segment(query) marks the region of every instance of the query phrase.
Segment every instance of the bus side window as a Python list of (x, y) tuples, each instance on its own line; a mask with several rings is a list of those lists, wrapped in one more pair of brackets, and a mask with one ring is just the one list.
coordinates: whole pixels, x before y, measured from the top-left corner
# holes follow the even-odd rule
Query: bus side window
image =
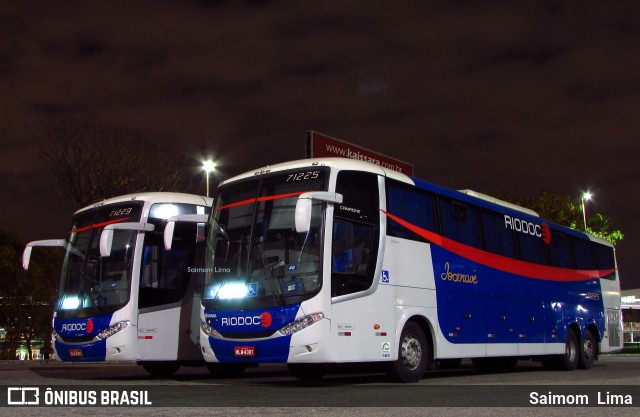
[(336, 296), (364, 291), (372, 286), (375, 269), (379, 237), (379, 223), (380, 219), (379, 206), (378, 180), (375, 174), (347, 171), (343, 171), (338, 174), (336, 191), (344, 196), (343, 204), (336, 205), (334, 216), (332, 258), (332, 269), (331, 290), (332, 296)]
[(442, 235), (456, 241), (474, 247), (480, 247), (480, 242), (478, 230), (478, 214), (476, 208), (454, 200), (450, 200), (446, 198), (440, 198), (440, 209), (442, 229)]
[(574, 263), (572, 254), (571, 239), (566, 235), (560, 232), (552, 231), (551, 249), (550, 247), (551, 255), (551, 265), (555, 267), (564, 268), (574, 268)]
[(515, 257), (516, 253), (513, 232), (504, 226), (504, 216), (503, 214), (491, 211), (482, 211), (483, 240), (484, 248), (488, 251), (502, 256)]
[[(417, 190), (397, 181), (386, 179), (387, 191), (387, 210), (390, 214), (408, 222), (413, 225), (426, 230), (438, 233), (436, 225), (436, 217), (435, 196), (425, 191)], [(397, 222), (391, 218), (387, 218), (387, 234), (391, 236), (425, 242), (428, 240)]]
[(143, 255), (140, 274), (139, 308), (153, 307), (177, 302), (181, 300), (189, 277), (187, 267), (192, 256), (191, 249), (176, 244), (171, 250), (167, 251), (164, 247), (161, 233), (151, 232), (145, 236)]

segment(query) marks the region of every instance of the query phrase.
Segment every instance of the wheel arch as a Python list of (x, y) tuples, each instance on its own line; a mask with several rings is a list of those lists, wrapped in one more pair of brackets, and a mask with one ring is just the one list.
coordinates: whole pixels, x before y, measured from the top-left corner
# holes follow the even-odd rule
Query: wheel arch
[(435, 353), (435, 348), (436, 344), (434, 339), (435, 333), (433, 326), (431, 322), (426, 316), (419, 314), (414, 314), (407, 317), (399, 328), (397, 336), (399, 338), (403, 328), (409, 323), (414, 322), (421, 328), (424, 333), (427, 342), (429, 346), (429, 370), (434, 367), (436, 354)]

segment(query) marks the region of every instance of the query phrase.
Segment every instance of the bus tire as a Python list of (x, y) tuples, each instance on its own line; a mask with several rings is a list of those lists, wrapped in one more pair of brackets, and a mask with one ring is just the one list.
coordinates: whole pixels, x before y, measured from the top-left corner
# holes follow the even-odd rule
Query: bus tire
[(322, 364), (288, 364), (287, 367), (294, 377), (302, 381), (310, 382), (319, 381), (325, 374), (325, 370)]
[(180, 366), (179, 362), (143, 362), (142, 365), (143, 368), (146, 372), (155, 377), (167, 377), (171, 376), (176, 373)]
[(593, 365), (597, 357), (597, 342), (595, 337), (591, 331), (587, 330), (585, 336), (580, 344), (580, 352), (579, 357), (578, 368), (583, 369), (590, 369)]
[(428, 367), (430, 360), (430, 349), (425, 334), (421, 327), (416, 322), (408, 322), (403, 329), (400, 337), (398, 349), (398, 359), (390, 364), (389, 373), (390, 377), (396, 381), (405, 383), (416, 382), (420, 380)]
[(565, 349), (565, 353), (557, 356), (556, 359), (556, 369), (561, 370), (568, 371), (572, 371), (576, 369), (578, 365), (580, 354), (580, 349), (577, 337), (573, 329), (569, 329), (566, 334)]

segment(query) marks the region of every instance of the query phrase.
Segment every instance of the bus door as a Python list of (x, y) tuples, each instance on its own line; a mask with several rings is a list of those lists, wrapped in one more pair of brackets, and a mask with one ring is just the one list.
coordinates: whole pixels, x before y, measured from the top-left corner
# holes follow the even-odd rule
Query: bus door
[[(336, 192), (343, 195), (343, 203), (335, 205), (332, 236), (331, 278), (332, 314), (332, 341), (338, 361), (371, 360), (380, 359), (382, 342), (379, 336), (376, 340), (376, 331), (374, 325), (386, 320), (389, 333), (393, 328), (396, 307), (391, 298), (383, 303), (371, 292), (378, 258), (380, 234), (379, 185), (378, 176), (373, 174), (353, 171), (340, 171), (337, 179)], [(390, 306), (385, 310), (384, 305)]]
[[(139, 287), (138, 345), (142, 361), (162, 361), (200, 359), (201, 354), (191, 336), (198, 333), (198, 329), (192, 329), (192, 305), (195, 288), (191, 281), (197, 279), (196, 274), (191, 273), (194, 266), (193, 230), (190, 231), (190, 241), (178, 230), (184, 228), (193, 229), (193, 225), (184, 225), (176, 228), (176, 238), (172, 250), (165, 250), (161, 232), (146, 233), (142, 254)], [(188, 305), (185, 305), (185, 295), (190, 293)]]

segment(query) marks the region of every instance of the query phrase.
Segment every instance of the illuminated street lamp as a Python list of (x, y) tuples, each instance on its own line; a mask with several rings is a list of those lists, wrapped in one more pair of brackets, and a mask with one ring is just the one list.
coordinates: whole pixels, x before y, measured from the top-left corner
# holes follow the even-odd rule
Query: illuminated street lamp
[(584, 228), (585, 232), (587, 229), (586, 210), (585, 206), (585, 202), (591, 200), (592, 196), (591, 192), (586, 192), (582, 194), (581, 200), (583, 212)]
[(208, 161), (204, 161), (202, 167), (206, 174), (206, 196), (209, 197), (209, 174), (213, 171), (214, 171), (216, 166), (214, 162), (210, 160), (206, 160)]

